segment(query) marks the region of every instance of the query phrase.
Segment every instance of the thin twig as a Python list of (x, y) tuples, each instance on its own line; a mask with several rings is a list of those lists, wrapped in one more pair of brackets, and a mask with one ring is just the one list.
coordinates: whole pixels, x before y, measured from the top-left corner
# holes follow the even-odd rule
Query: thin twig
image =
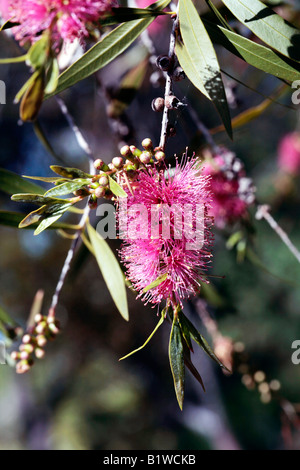
[[(169, 57), (171, 66), (171, 70), (167, 73), (165, 89), (165, 98), (172, 94), (172, 75), (175, 58), (175, 51), (176, 37), (179, 23), (178, 12), (178, 5), (176, 11), (176, 17), (173, 23), (170, 39), (169, 52)], [(164, 108), (163, 115), (161, 130), (160, 142), (159, 146), (163, 151), (165, 148), (167, 137), (167, 132), (169, 116), (169, 110), (165, 104)]]
[(298, 262), (300, 263), (300, 253), (299, 251), (292, 242), (286, 233), (278, 224), (271, 215), (269, 211), (270, 209), (268, 205), (260, 205), (257, 210), (256, 217), (257, 220), (261, 220), (263, 218), (267, 221), (270, 226), (277, 234), (285, 244), (293, 255), (294, 255)]
[[(75, 235), (69, 250), (62, 269), (59, 280), (56, 287), (54, 294), (52, 298), (51, 304), (48, 315), (48, 318), (55, 318), (55, 314), (56, 308), (58, 304), (59, 298), (67, 275), (70, 269), (71, 263), (73, 258), (79, 241), (89, 215), (90, 209), (89, 204), (87, 203), (82, 216), (78, 225), (78, 229)], [(66, 106), (64, 102), (59, 98), (56, 99), (60, 107), (76, 137), (77, 141), (79, 145), (84, 151), (87, 155), (89, 159), (89, 171), (91, 175), (95, 175), (94, 160), (91, 149), (89, 145), (83, 136), (79, 128), (75, 123)]]

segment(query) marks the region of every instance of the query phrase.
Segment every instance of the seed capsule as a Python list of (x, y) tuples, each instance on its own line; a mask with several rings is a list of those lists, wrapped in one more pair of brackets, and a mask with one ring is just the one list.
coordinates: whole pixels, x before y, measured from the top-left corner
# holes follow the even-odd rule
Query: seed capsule
[(171, 61), (169, 57), (170, 56), (163, 55), (159, 55), (156, 60), (156, 64), (158, 68), (164, 71), (168, 71), (170, 69), (171, 65)]
[(186, 78), (186, 75), (182, 67), (178, 66), (174, 69), (172, 76), (174, 80), (174, 81), (178, 82), (181, 81)]
[(157, 161), (163, 161), (165, 158), (165, 153), (161, 151), (157, 151), (155, 154), (155, 157)]
[(170, 95), (165, 98), (165, 104), (168, 109), (178, 109), (178, 107), (183, 106), (184, 106), (177, 97), (173, 95)]
[(158, 97), (158, 98), (153, 99), (151, 105), (153, 111), (158, 112), (162, 112), (164, 109), (165, 102), (163, 98), (162, 97)]

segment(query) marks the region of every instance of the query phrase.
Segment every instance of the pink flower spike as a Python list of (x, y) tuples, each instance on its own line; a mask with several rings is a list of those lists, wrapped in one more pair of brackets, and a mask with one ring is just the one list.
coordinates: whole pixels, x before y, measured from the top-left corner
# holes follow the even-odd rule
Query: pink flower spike
[(300, 173), (300, 134), (296, 132), (286, 134), (280, 142), (278, 148), (278, 164), (281, 170), (288, 173), (296, 175)]
[[(175, 169), (165, 171), (150, 167), (145, 171), (140, 171), (133, 185), (134, 189), (133, 196), (127, 189), (128, 197), (126, 198), (129, 236), (124, 242), (120, 251), (121, 258), (127, 270), (127, 276), (143, 301), (158, 304), (164, 300), (175, 305), (182, 304), (182, 300), (196, 294), (200, 289), (200, 282), (208, 282), (205, 273), (212, 257), (211, 250), (213, 236), (210, 230), (211, 220), (206, 213), (211, 201), (211, 196), (209, 190), (209, 178), (202, 175), (199, 169), (199, 160), (195, 158), (189, 159), (185, 158), (181, 164), (177, 163)], [(135, 219), (133, 213), (136, 209), (143, 213), (142, 228), (130, 230)], [(145, 293), (144, 289), (161, 277), (164, 281)], [(119, 223), (122, 222), (119, 209)]]
[(78, 38), (82, 40), (83, 38), (88, 36), (88, 26), (99, 21), (100, 18), (113, 7), (119, 6), (115, 0), (8, 0), (5, 2), (2, 0), (0, 6), (0, 12), (4, 19), (10, 19), (15, 22), (20, 24), (20, 26), (15, 27), (13, 31), (16, 39), (23, 45), (27, 40), (32, 43), (39, 38), (40, 34), (44, 31), (50, 29), (51, 33), (52, 43), (57, 47), (62, 40), (71, 42)]

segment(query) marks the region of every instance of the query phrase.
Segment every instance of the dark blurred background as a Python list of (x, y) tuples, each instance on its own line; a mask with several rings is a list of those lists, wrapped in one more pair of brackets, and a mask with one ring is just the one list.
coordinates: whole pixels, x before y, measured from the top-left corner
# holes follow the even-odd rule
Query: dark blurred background
[[(55, 342), (48, 345), (45, 359), (37, 362), (28, 374), (19, 376), (7, 365), (0, 365), (0, 449), (169, 449), (276, 449), (299, 448), (300, 367), (291, 363), (292, 342), (300, 337), (299, 305), (300, 270), (296, 260), (265, 221), (255, 221), (253, 208), (251, 218), (254, 227), (253, 248), (262, 266), (257, 266), (246, 259), (238, 263), (236, 249), (226, 249), (226, 241), (235, 228), (222, 233), (216, 230), (212, 273), (225, 279), (211, 279), (213, 287), (205, 296), (206, 310), (213, 319), (225, 341), (224, 352), (232, 363), (233, 375), (227, 376), (201, 351), (196, 350), (193, 361), (201, 373), (207, 390), (205, 394), (187, 371), (185, 404), (182, 413), (177, 406), (168, 359), (168, 343), (169, 325), (164, 324), (144, 350), (124, 361), (117, 360), (143, 343), (157, 324), (156, 310), (144, 307), (129, 291), (130, 322), (126, 323), (119, 315), (113, 304), (94, 259), (81, 248), (76, 255), (59, 303), (58, 312), (63, 331)], [(132, 89), (125, 99), (130, 103), (123, 116), (113, 99), (120, 99), (119, 86), (124, 74), (141, 63), (146, 56), (145, 47), (139, 41), (130, 51), (92, 78), (86, 80), (64, 93), (63, 97), (71, 113), (93, 150), (95, 156), (108, 162), (117, 155), (119, 141), (128, 141), (138, 146), (144, 137), (149, 137), (158, 145), (162, 115), (151, 111), (151, 99), (163, 95), (163, 88), (152, 74), (156, 69), (145, 65), (137, 95)], [(256, 185), (258, 201), (272, 205), (272, 215), (300, 248), (299, 201), (299, 178), (282, 174), (277, 164), (278, 144), (287, 133), (299, 130), (299, 110), (290, 110), (292, 94), (288, 91), (278, 99), (284, 106), (274, 103), (258, 118), (235, 130), (233, 143), (221, 132), (213, 136), (217, 144), (226, 146), (239, 156)], [(35, 238), (32, 231), (1, 227), (0, 288), (0, 304), (21, 326), (25, 325), (37, 289), (45, 290), (44, 312), (47, 312), (70, 242), (53, 231), (44, 232)], [(29, 74), (25, 65), (16, 65), (0, 67), (0, 78), (7, 84), (7, 105), (0, 105), (0, 166), (19, 174), (50, 176), (49, 165), (57, 163), (39, 141), (31, 124), (20, 124), (17, 106), (13, 104), (14, 97)], [(218, 47), (219, 60), (223, 69), (261, 94), (255, 92), (224, 76), (227, 89), (231, 94), (232, 117), (260, 103), (280, 86), (280, 81), (249, 66)], [(44, 103), (39, 120), (56, 153), (66, 165), (88, 169), (86, 159), (54, 98)], [(171, 163), (174, 153), (180, 154), (187, 146), (198, 153), (206, 144), (188, 110), (184, 109), (171, 117), (178, 133), (168, 141), (167, 153)], [(180, 100), (192, 102), (199, 119), (209, 129), (220, 125), (219, 117), (212, 105), (186, 80), (176, 86), (175, 91)], [(168, 25), (150, 32), (158, 53), (168, 53)], [(211, 343), (211, 338), (200, 318), (199, 304), (192, 301), (186, 304), (186, 312)], [(18, 47), (3, 33), (0, 37), (1, 58), (19, 54)], [(27, 211), (24, 207), (10, 201), (9, 196), (1, 192), (1, 210)], [(117, 248), (117, 240), (110, 245)]]

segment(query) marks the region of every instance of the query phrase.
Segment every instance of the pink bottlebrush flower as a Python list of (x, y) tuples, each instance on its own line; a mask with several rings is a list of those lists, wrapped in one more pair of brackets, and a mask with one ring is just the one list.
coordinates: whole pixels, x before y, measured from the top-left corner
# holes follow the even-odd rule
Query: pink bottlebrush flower
[[(121, 258), (127, 270), (127, 276), (143, 301), (157, 304), (164, 300), (173, 304), (181, 304), (182, 300), (196, 294), (200, 288), (200, 281), (207, 282), (205, 272), (212, 255), (210, 250), (212, 243), (212, 235), (210, 231), (211, 219), (207, 215), (207, 209), (210, 204), (211, 198), (209, 190), (209, 178), (203, 175), (199, 167), (199, 159), (186, 159), (173, 170), (160, 170), (150, 167), (146, 171), (140, 170), (136, 180), (133, 184), (133, 195), (127, 190), (128, 196), (125, 200), (127, 205), (128, 223), (129, 231), (132, 222), (131, 211), (140, 207), (144, 208), (144, 220), (146, 228), (140, 237), (133, 228), (133, 233), (137, 235), (135, 239), (129, 238), (125, 240), (120, 251)], [(144, 289), (164, 274), (166, 278), (159, 285), (144, 293)], [(153, 214), (160, 210), (160, 215), (157, 220)], [(167, 231), (169, 222), (169, 233), (164, 232), (167, 226)], [(174, 212), (165, 210), (173, 207)], [(153, 237), (153, 228), (156, 233)]]
[(204, 174), (210, 176), (210, 187), (212, 194), (212, 205), (209, 214), (214, 217), (215, 225), (221, 229), (228, 225), (232, 224), (245, 216), (249, 205), (253, 203), (255, 198), (254, 193), (255, 189), (250, 178), (246, 178), (242, 162), (231, 152), (225, 152), (221, 155), (218, 155), (204, 163)]
[(22, 44), (28, 41), (33, 42), (38, 39), (41, 33), (46, 30), (51, 31), (52, 42), (57, 46), (62, 40), (72, 42), (77, 38), (82, 39), (88, 35), (88, 25), (97, 22), (103, 14), (110, 10), (112, 6), (117, 6), (116, 0), (12, 0), (5, 2), (2, 0), (0, 13), (8, 19), (20, 24), (20, 26), (15, 27), (13, 31), (16, 38)]
[(296, 175), (300, 173), (300, 134), (296, 132), (286, 134), (280, 142), (278, 148), (278, 164), (281, 170), (288, 173)]

